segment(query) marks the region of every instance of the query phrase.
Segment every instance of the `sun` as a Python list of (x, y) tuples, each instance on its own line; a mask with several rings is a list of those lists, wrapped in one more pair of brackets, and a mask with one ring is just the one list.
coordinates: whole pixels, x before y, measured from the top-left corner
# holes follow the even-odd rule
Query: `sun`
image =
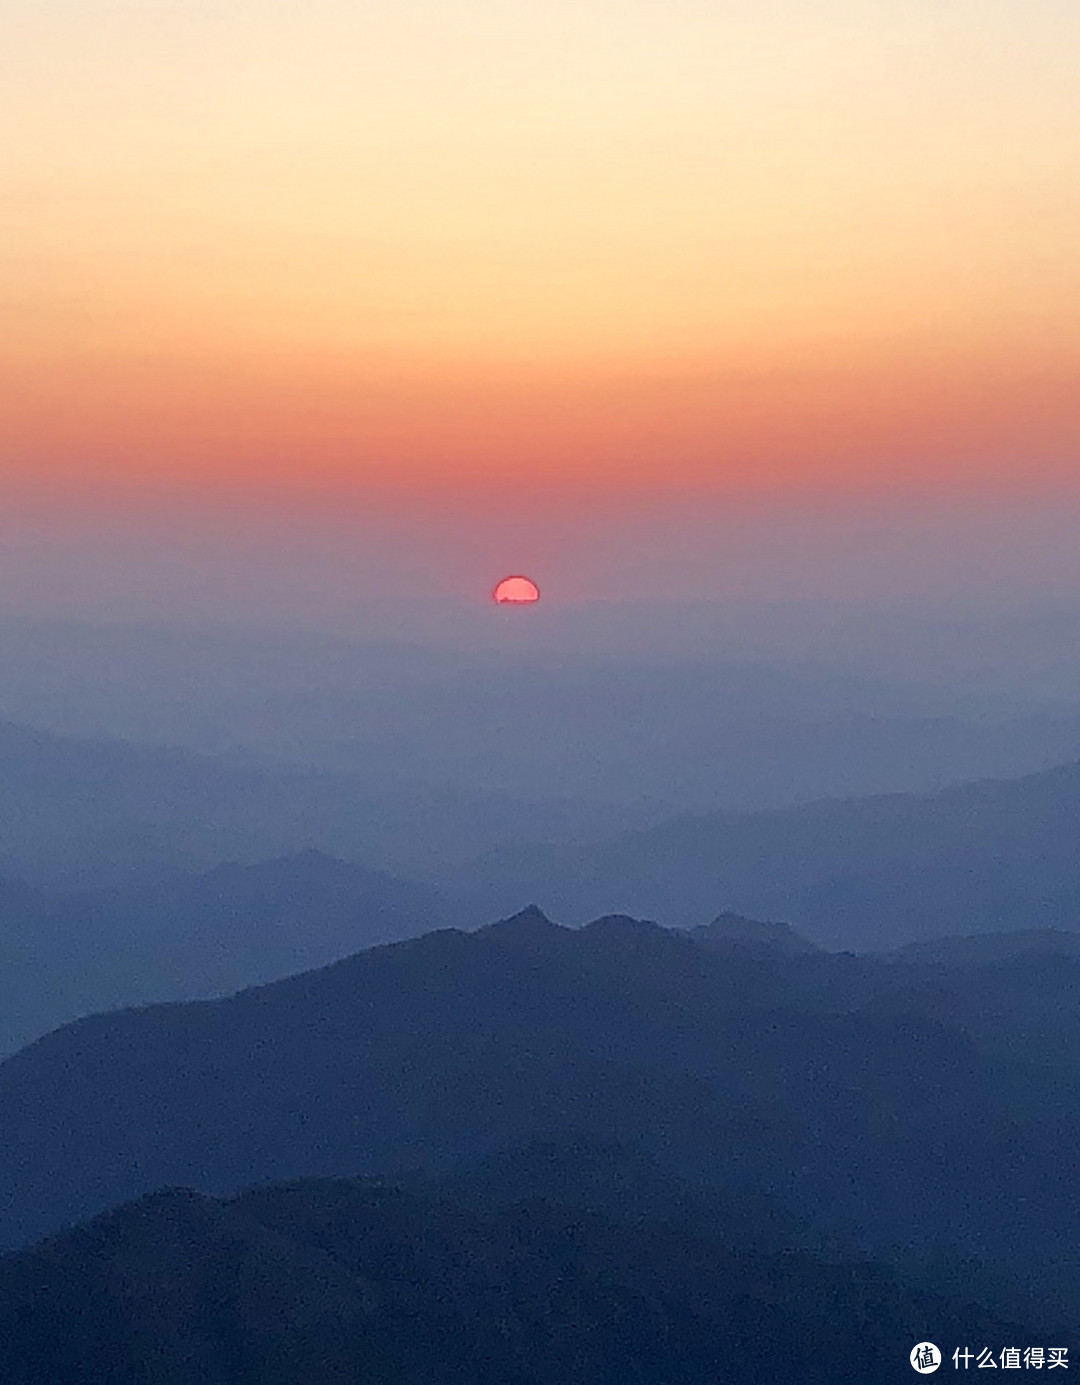
[(501, 604), (528, 605), (536, 603), (540, 598), (540, 592), (536, 583), (527, 577), (515, 575), (505, 578), (497, 584), (493, 594), (495, 602)]

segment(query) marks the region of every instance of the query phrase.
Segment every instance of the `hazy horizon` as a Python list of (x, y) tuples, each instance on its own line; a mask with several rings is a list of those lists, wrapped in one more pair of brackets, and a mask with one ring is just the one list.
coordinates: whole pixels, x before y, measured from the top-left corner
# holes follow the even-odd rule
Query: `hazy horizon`
[(0, 1377), (4, 1385), (307, 1385), (342, 1381), (402, 1385), (881, 1385), (945, 1368), (1068, 1369), (1078, 1342), (1080, 1061), (1080, 2), (1046, 0), (0, 0), (0, 565)]

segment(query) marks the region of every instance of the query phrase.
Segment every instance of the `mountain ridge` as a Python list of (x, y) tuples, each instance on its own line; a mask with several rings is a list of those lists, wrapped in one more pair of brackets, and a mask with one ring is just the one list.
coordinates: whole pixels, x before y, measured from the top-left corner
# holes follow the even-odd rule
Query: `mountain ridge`
[(462, 918), (460, 909), (433, 888), (354, 865), (313, 850), (253, 864), (223, 863), (204, 873), (192, 873), (157, 883), (53, 895), (0, 881), (0, 940), (8, 964), (0, 974), (0, 1052), (13, 1050), (66, 1021), (115, 1006), (219, 996), (335, 961), (373, 944), (415, 936)]
[(220, 1385), (247, 1385), (254, 1380), (306, 1385), (317, 1368), (320, 1381), (497, 1385), (542, 1385), (560, 1378), (615, 1385), (677, 1379), (684, 1385), (705, 1385), (732, 1376), (762, 1385), (792, 1373), (817, 1385), (863, 1385), (907, 1377), (910, 1346), (933, 1324), (939, 1335), (1029, 1341), (1042, 1327), (908, 1282), (887, 1268), (854, 1261), (834, 1264), (808, 1253), (738, 1249), (704, 1223), (694, 1231), (659, 1221), (627, 1222), (539, 1199), (488, 1206), (387, 1183), (309, 1180), (260, 1189), (223, 1201), (177, 1186), (160, 1190), (15, 1257), (0, 1260), (0, 1366), (11, 1385), (76, 1385), (91, 1378), (121, 1385), (191, 1385), (211, 1378)]
[(157, 882), (183, 873), (208, 871), (224, 860), (249, 864), (309, 848), (397, 873), (432, 874), (507, 838), (565, 840), (586, 835), (599, 815), (610, 821), (641, 820), (638, 813), (611, 805), (550, 799), (522, 800), (504, 793), (404, 778), (398, 780), (236, 755), (210, 755), (181, 747), (114, 740), (82, 740), (0, 720), (0, 873), (55, 892)]
[(581, 930), (560, 928), (532, 911), (472, 933), (451, 928), (372, 949), (322, 969), (220, 1000), (119, 1011), (68, 1024), (0, 1065), (0, 1116), (9, 1153), (0, 1168), (0, 1240), (9, 1248), (162, 1185), (189, 1184), (220, 1196), (251, 1182), (416, 1169), (434, 1174), (523, 1141), (574, 1129), (593, 1140), (637, 1143), (670, 1174), (698, 1183), (738, 1183), (775, 1196), (788, 1213), (870, 1250), (890, 1239), (982, 1253), (1047, 1282), (1080, 1282), (1080, 1266), (1067, 1269), (1075, 1224), (1069, 1160), (1080, 1129), (1072, 1094), (1080, 1032), (1080, 959), (1035, 953), (1032, 964), (984, 964), (978, 956), (946, 967), (770, 947), (716, 951), (686, 935), (613, 915)]
[[(454, 887), (494, 912), (503, 912), (520, 898), (535, 898), (555, 914), (577, 924), (615, 904), (624, 912), (654, 918), (670, 926), (695, 927), (721, 910), (785, 921), (822, 946), (868, 951), (956, 931), (981, 918), (999, 932), (1080, 919), (1080, 847), (1074, 825), (1080, 820), (1080, 761), (1017, 779), (989, 779), (953, 786), (930, 795), (896, 794), (819, 801), (798, 807), (748, 813), (683, 814), (655, 826), (577, 847), (521, 845), (492, 852), (449, 878)], [(994, 888), (1011, 872), (1012, 892)], [(1002, 900), (996, 912), (987, 903)]]

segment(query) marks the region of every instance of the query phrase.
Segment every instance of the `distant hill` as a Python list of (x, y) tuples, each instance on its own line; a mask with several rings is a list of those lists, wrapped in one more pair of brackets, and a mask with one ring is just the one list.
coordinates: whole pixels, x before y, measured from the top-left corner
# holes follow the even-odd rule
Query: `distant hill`
[(747, 814), (684, 815), (651, 828), (576, 847), (518, 845), (489, 854), (451, 879), (495, 914), (532, 897), (566, 922), (578, 922), (613, 907), (684, 928), (702, 924), (720, 909), (789, 922), (813, 941), (829, 947), (869, 951), (948, 934), (1037, 928), (1080, 929), (1080, 764), (1013, 780), (977, 782), (933, 794), (822, 801), (793, 809)]
[(461, 921), (460, 913), (436, 891), (311, 852), (250, 866), (224, 865), (202, 875), (184, 876), (156, 884), (90, 891), (57, 897), (0, 881), (0, 1053), (9, 1053), (57, 1026), (92, 1012), (154, 1001), (207, 998), (332, 962), (368, 946), (414, 936)]
[(815, 950), (814, 945), (799, 935), (789, 924), (753, 919), (729, 911), (719, 915), (713, 922), (690, 930), (692, 937), (701, 945), (724, 949), (765, 947), (781, 949), (788, 952), (810, 952)]
[(827, 1237), (872, 1254), (974, 1256), (1043, 1293), (1080, 1291), (1074, 1163), (1080, 1120), (1074, 1097), (1080, 1061), (1080, 958), (1026, 947), (1004, 961), (961, 952), (946, 963), (841, 955), (766, 945), (723, 949), (628, 918), (601, 918), (580, 931), (559, 928), (533, 910), (472, 934), (449, 930), (359, 954), (333, 966), (216, 1002), (159, 1006), (93, 1017), (59, 1030), (0, 1065), (0, 1237), (11, 1247), (161, 1186), (179, 1184), (222, 1195), (255, 1181), (415, 1170), (443, 1174), (517, 1144), (573, 1130), (594, 1141), (635, 1144), (664, 1171), (695, 1186), (744, 1188)]
[[(925, 792), (964, 780), (1025, 774), (1080, 756), (1078, 611), (1041, 604), (987, 612), (933, 602), (933, 610), (809, 602), (739, 604), (727, 593), (722, 601), (542, 603), (515, 640), (480, 602), (447, 609), (424, 601), (424, 634), (399, 611), (389, 638), (346, 638), (282, 627), (27, 621), (0, 612), (0, 715), (69, 735), (184, 746), (209, 753), (240, 746), (251, 754), (353, 773), (366, 784), (448, 783), (489, 799), (622, 803), (600, 818), (608, 834), (678, 810), (759, 809), (830, 797), (897, 791)], [(261, 849), (258, 856), (310, 844), (349, 857), (337, 841), (291, 842)], [(413, 859), (381, 853), (359, 859), (409, 873)], [(524, 818), (501, 838), (545, 839)]]
[(1071, 959), (1080, 958), (1080, 932), (1062, 932), (1049, 927), (1014, 933), (994, 933), (960, 937), (945, 937), (924, 942), (908, 944), (890, 955), (890, 959), (906, 965), (929, 966), (1002, 962), (1012, 959), (1023, 959), (1033, 954), (1044, 957), (1058, 955)]
[(713, 1385), (720, 1379), (769, 1385), (788, 1378), (816, 1385), (877, 1385), (910, 1380), (909, 1352), (918, 1340), (1026, 1343), (1045, 1340), (1046, 1324), (980, 1307), (909, 1282), (883, 1266), (734, 1243), (704, 1215), (694, 1228), (658, 1219), (632, 1221), (541, 1198), (481, 1201), (363, 1181), (306, 1181), (264, 1188), (227, 1202), (172, 1188), (121, 1208), (0, 1266), (0, 1374), (7, 1385), (270, 1385), (357, 1385), (551, 1385), (558, 1380), (603, 1385)]
[[(518, 800), (420, 783), (368, 782), (360, 776), (202, 756), (174, 749), (67, 740), (0, 722), (0, 874), (59, 894), (122, 886), (155, 886), (182, 874), (199, 874), (227, 860), (246, 865), (310, 850), (432, 881), (453, 910), (449, 921), (496, 918), (535, 898), (563, 922), (578, 923), (612, 908), (680, 927), (702, 926), (721, 911), (788, 922), (815, 945), (877, 951), (921, 939), (969, 932), (1080, 928), (1080, 764), (1014, 780), (979, 782), (933, 794), (824, 801), (771, 812), (685, 815), (630, 832), (621, 830), (635, 814), (605, 805)], [(5, 909), (14, 917), (24, 905), (0, 897), (0, 947)]]
[(595, 836), (598, 821), (608, 830), (641, 821), (642, 815), (588, 802), (516, 799), (512, 796), (358, 771), (345, 773), (256, 761), (249, 757), (200, 755), (185, 750), (115, 741), (74, 740), (0, 720), (0, 874), (55, 891), (158, 882), (184, 872), (202, 872), (228, 860), (248, 864), (309, 849), (403, 873), (436, 872), (504, 841), (563, 841)]
[(978, 856), (965, 847), (958, 849), (958, 859), (927, 859), (914, 852), (910, 859), (860, 873), (844, 873), (774, 897), (774, 907), (827, 947), (886, 948), (912, 940), (930, 940), (956, 933), (1025, 930), (1080, 931), (1080, 834), (1073, 854), (1054, 856), (1018, 853), (1015, 857), (1003, 842), (992, 855)]

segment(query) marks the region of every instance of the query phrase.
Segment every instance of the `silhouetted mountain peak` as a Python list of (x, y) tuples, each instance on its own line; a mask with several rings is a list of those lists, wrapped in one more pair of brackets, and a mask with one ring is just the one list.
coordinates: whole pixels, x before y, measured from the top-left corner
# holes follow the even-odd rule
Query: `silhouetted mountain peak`
[(591, 921), (580, 930), (582, 940), (594, 950), (599, 948), (602, 953), (642, 953), (651, 954), (660, 948), (666, 955), (677, 938), (673, 932), (650, 920), (644, 920), (620, 914), (602, 916)]
[(611, 914), (595, 918), (584, 926), (584, 931), (594, 934), (629, 935), (641, 936), (646, 935), (661, 935), (668, 932), (654, 921), (640, 919), (624, 914)]
[(551, 939), (570, 931), (551, 921), (537, 905), (530, 904), (516, 914), (487, 926), (480, 930), (481, 935), (503, 942), (532, 945)]
[(717, 900), (746, 918), (790, 920), (808, 938), (825, 947), (868, 951), (961, 931), (997, 931), (1050, 926), (1068, 930), (1080, 919), (1080, 876), (1075, 827), (1080, 806), (1080, 766), (1071, 764), (1016, 780), (986, 780), (932, 793), (827, 800), (749, 813), (683, 814), (651, 827), (569, 847), (523, 847), (517, 857), (492, 858), (458, 879), (473, 898), (514, 899), (538, 894), (570, 925), (585, 922), (616, 901), (630, 913), (690, 929), (712, 916)]
[(706, 945), (762, 945), (780, 948), (786, 951), (803, 953), (818, 951), (817, 947), (799, 934), (787, 923), (754, 919), (726, 910), (709, 924), (690, 930), (691, 935), (696, 942)]

